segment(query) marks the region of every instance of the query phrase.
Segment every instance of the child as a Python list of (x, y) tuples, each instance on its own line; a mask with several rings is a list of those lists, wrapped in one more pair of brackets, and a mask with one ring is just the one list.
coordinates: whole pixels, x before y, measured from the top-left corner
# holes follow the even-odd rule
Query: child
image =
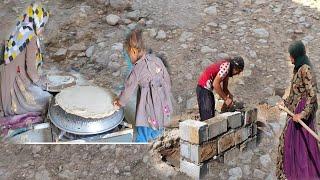
[(133, 65), (133, 68), (125, 83), (125, 87), (119, 97), (113, 104), (118, 108), (125, 106), (128, 102), (135, 89), (138, 87), (136, 118), (136, 129), (137, 133), (136, 140), (138, 142), (147, 142), (158, 137), (162, 132), (164, 127), (169, 125), (170, 117), (172, 110), (172, 106), (170, 98), (171, 88), (170, 77), (164, 65), (160, 59), (154, 55), (147, 52), (142, 39), (142, 31), (137, 29), (130, 33), (125, 42), (125, 50)]

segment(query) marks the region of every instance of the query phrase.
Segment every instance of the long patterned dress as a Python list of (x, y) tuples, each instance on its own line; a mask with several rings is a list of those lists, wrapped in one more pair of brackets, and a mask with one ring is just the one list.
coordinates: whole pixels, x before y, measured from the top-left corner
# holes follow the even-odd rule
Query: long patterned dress
[[(277, 175), (278, 179), (315, 179), (320, 178), (320, 154), (316, 139), (299, 124), (291, 120), (291, 117), (288, 116), (286, 125), (281, 135), (279, 143), (277, 165)], [(309, 65), (305, 64), (298, 69), (294, 74), (292, 80), (290, 93), (288, 97), (285, 101), (285, 105), (293, 112), (302, 114), (302, 118), (307, 125), (312, 129), (315, 130), (315, 117), (318, 106), (317, 101), (317, 87), (315, 77)]]

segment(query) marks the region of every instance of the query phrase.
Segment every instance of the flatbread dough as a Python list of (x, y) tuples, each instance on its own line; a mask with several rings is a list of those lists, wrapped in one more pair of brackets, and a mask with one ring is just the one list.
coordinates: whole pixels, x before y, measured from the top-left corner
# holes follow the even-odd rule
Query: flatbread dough
[(115, 95), (108, 90), (100, 87), (92, 86), (74, 86), (65, 89), (60, 92), (55, 98), (57, 104), (64, 110), (68, 113), (72, 114), (86, 118), (96, 119), (97, 118), (104, 118), (112, 115), (115, 111), (113, 104), (113, 100)]

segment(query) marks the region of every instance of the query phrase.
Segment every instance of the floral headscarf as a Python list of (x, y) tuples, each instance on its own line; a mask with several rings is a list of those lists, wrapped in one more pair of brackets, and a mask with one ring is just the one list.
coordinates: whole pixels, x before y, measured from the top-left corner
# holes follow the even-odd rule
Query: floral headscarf
[(4, 60), (5, 64), (9, 64), (12, 61), (25, 49), (27, 45), (34, 36), (37, 38), (37, 42), (38, 50), (36, 57), (36, 67), (38, 68), (42, 63), (42, 57), (40, 49), (40, 44), (39, 39), (37, 33), (40, 28), (44, 27), (48, 20), (49, 14), (41, 5), (37, 4), (30, 4), (32, 5), (28, 6), (26, 12), (19, 19), (13, 32), (8, 39), (5, 44)]

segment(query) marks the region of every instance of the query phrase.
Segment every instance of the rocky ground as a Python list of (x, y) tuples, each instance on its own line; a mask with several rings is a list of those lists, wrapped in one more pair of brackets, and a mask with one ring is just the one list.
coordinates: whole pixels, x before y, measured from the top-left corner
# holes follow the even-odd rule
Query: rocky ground
[[(63, 71), (75, 71), (97, 85), (109, 88), (117, 92), (121, 89), (127, 70), (127, 66), (122, 55), (123, 41), (127, 32), (139, 24), (144, 27), (144, 36), (147, 46), (167, 59), (172, 80), (176, 114), (182, 114), (196, 107), (195, 88), (199, 74), (209, 64), (227, 56), (242, 55), (245, 60), (245, 71), (239, 76), (233, 78), (229, 83), (237, 101), (243, 101), (252, 106), (265, 103), (273, 106), (283, 93), (279, 93), (289, 85), (292, 68), (287, 59), (287, 47), (292, 40), (302, 39), (307, 46), (308, 53), (315, 69), (320, 67), (319, 50), (320, 20), (318, 4), (310, 0), (241, 0), (237, 1), (229, 0), (176, 0), (150, 1), (134, 0), (97, 0), (93, 1), (85, 0), (53, 1), (41, 0), (50, 10), (51, 16), (44, 37), (45, 66), (43, 70), (49, 71), (54, 68)], [(148, 152), (149, 146), (114, 145), (30, 146), (1, 145), (0, 150), (0, 179), (64, 179), (88, 179), (116, 179), (147, 179), (151, 178), (164, 179), (168, 177), (185, 179), (184, 175), (162, 162), (157, 153)], [(226, 165), (212, 162), (212, 169), (207, 178), (232, 179), (240, 178), (247, 179), (267, 178), (274, 179), (276, 150), (278, 135), (283, 127), (283, 114), (267, 105), (260, 105), (259, 119), (267, 124), (260, 144), (257, 149), (244, 153), (236, 161)], [(30, 1), (4, 0), (0, 7), (1, 26), (0, 39), (5, 39), (14, 23), (17, 16)], [(316, 71), (318, 77), (320, 72)]]

